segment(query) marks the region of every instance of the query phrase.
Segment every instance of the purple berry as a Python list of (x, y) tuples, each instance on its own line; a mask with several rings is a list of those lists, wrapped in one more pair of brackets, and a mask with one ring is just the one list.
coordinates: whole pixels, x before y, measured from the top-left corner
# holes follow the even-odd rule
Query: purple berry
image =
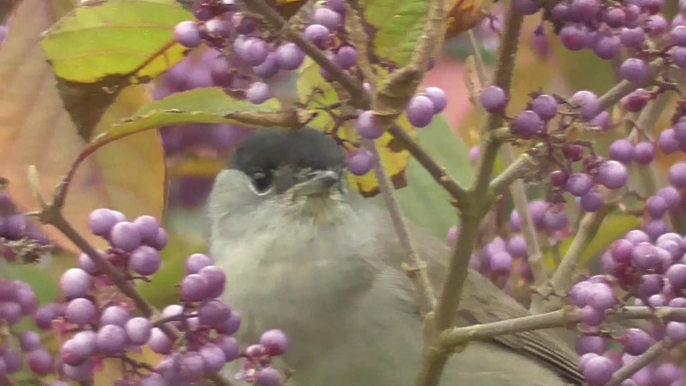
[(342, 26), (343, 19), (341, 15), (337, 12), (326, 7), (321, 7), (316, 9), (314, 13), (313, 18), (314, 23), (322, 25), (330, 31), (334, 31)]
[(686, 163), (680, 162), (675, 164), (670, 168), (668, 177), (670, 184), (677, 188), (681, 188), (686, 187)]
[(580, 205), (584, 211), (593, 213), (599, 210), (604, 206), (605, 202), (603, 195), (595, 190), (591, 190), (580, 198)]
[(373, 111), (368, 110), (359, 114), (358, 119), (357, 117), (355, 128), (358, 134), (363, 138), (372, 140), (376, 139), (380, 137), (384, 134), (384, 130), (378, 123)]
[(181, 298), (186, 301), (191, 302), (199, 302), (207, 298), (209, 290), (207, 280), (199, 274), (192, 274), (185, 277), (181, 283), (180, 288), (181, 294)]
[(137, 228), (133, 223), (127, 222), (119, 222), (113, 226), (110, 235), (110, 241), (113, 247), (120, 249), (126, 252), (131, 252), (137, 248), (142, 244), (142, 238)]
[(148, 345), (153, 352), (160, 354), (165, 355), (170, 353), (174, 345), (174, 341), (167, 336), (163, 331), (158, 328), (152, 328), (150, 339), (148, 341)]
[(161, 263), (161, 256), (157, 250), (147, 245), (143, 245), (134, 250), (131, 254), (129, 261), (129, 269), (138, 274), (144, 276), (151, 276), (159, 270)]
[(278, 47), (275, 52), (277, 62), (280, 68), (284, 70), (291, 71), (298, 69), (304, 61), (305, 55), (299, 47), (293, 43), (287, 43)]
[(202, 41), (200, 30), (198, 26), (195, 22), (191, 21), (185, 21), (176, 25), (174, 29), (174, 36), (176, 41), (183, 46), (189, 48), (195, 48), (201, 45)]
[(557, 115), (558, 111), (558, 102), (553, 96), (544, 94), (540, 95), (533, 100), (531, 104), (531, 109), (542, 119), (547, 121), (553, 118)]
[(596, 356), (596, 357), (589, 359), (586, 363), (582, 371), (583, 375), (590, 384), (595, 385), (604, 385), (609, 382), (614, 371), (614, 364), (610, 359), (603, 356)]
[(618, 189), (625, 186), (628, 181), (628, 172), (626, 167), (622, 163), (612, 160), (608, 160), (601, 165), (598, 170), (598, 182), (610, 189)]
[(543, 130), (544, 121), (533, 111), (529, 110), (525, 110), (516, 117), (513, 122), (511, 129), (513, 133), (521, 136), (527, 138), (537, 134)]
[(591, 177), (587, 174), (583, 173), (572, 173), (567, 180), (566, 186), (566, 190), (571, 194), (575, 196), (580, 197), (584, 195), (590, 191), (593, 185), (593, 181)]
[(125, 325), (125, 329), (127, 337), (130, 343), (134, 345), (142, 345), (146, 343), (150, 339), (152, 331), (152, 323), (148, 319), (141, 317), (134, 317), (127, 321)]
[(481, 91), (480, 98), (480, 103), (485, 110), (490, 113), (498, 113), (503, 112), (508, 102), (508, 97), (504, 90), (497, 86), (489, 86)]
[(626, 331), (622, 342), (624, 346), (624, 349), (627, 354), (636, 356), (642, 354), (653, 344), (654, 340), (649, 334), (642, 330), (637, 328), (628, 328)]
[(263, 82), (253, 82), (245, 92), (245, 96), (247, 100), (254, 104), (258, 105), (263, 103), (271, 98), (271, 92), (268, 85)]
[(599, 114), (600, 110), (599, 100), (596, 94), (589, 91), (583, 90), (577, 92), (573, 94), (570, 100), (574, 104), (580, 107), (581, 117), (586, 120), (591, 120)]
[(203, 254), (196, 253), (189, 256), (186, 262), (185, 266), (187, 275), (194, 274), (198, 273), (201, 269), (205, 267), (214, 265), (214, 261), (208, 256)]
[(612, 159), (620, 162), (627, 165), (633, 161), (634, 157), (634, 148), (630, 141), (626, 139), (618, 139), (611, 144), (609, 150), (609, 157)]
[(436, 87), (429, 87), (424, 90), (423, 95), (430, 99), (434, 107), (434, 114), (437, 114), (443, 111), (446, 107), (448, 102), (447, 97), (443, 89)]
[(65, 271), (60, 280), (60, 287), (64, 296), (69, 299), (87, 296), (92, 282), (90, 274), (79, 268), (71, 268)]
[(329, 29), (324, 26), (320, 24), (312, 24), (307, 26), (303, 32), (303, 37), (321, 49), (323, 49), (327, 46), (331, 39), (331, 35)]
[(365, 149), (358, 149), (350, 154), (347, 163), (347, 168), (353, 175), (360, 176), (366, 175), (368, 173), (373, 169), (374, 165), (374, 158), (373, 154)]
[(110, 306), (104, 309), (101, 314), (100, 321), (100, 326), (112, 324), (122, 327), (126, 324), (131, 317), (130, 313), (123, 307), (114, 305), (116, 306)]
[(679, 141), (676, 140), (675, 136), (675, 132), (673, 128), (669, 128), (662, 131), (658, 139), (658, 144), (661, 150), (666, 154), (671, 154), (679, 150)]
[(95, 323), (97, 321), (98, 311), (95, 305), (91, 301), (84, 298), (77, 298), (69, 302), (65, 310), (65, 316), (67, 320), (79, 326)]
[(96, 235), (105, 237), (108, 236), (113, 226), (118, 222), (116, 217), (111, 210), (102, 208), (93, 211), (89, 216), (89, 225), (92, 233)]
[(428, 126), (431, 122), (433, 118), (435, 107), (429, 98), (425, 96), (420, 95), (411, 97), (407, 105), (406, 112), (408, 121), (414, 126), (420, 128)]
[(623, 62), (620, 67), (620, 73), (623, 78), (631, 82), (639, 83), (644, 81), (648, 78), (650, 71), (649, 66), (647, 62), (641, 59), (635, 58), (629, 58)]

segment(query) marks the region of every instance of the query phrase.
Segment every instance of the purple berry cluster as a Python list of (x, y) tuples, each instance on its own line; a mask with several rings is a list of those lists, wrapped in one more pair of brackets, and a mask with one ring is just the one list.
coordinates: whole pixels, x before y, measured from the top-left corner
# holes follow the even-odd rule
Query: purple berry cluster
[[(3, 330), (0, 334), (0, 384), (7, 377), (24, 370), (28, 369), (38, 375), (44, 374), (52, 370), (52, 357), (47, 350), (43, 347), (41, 338), (38, 333), (31, 331), (13, 334), (6, 334)], [(0, 279), (0, 324), (7, 326), (8, 330), (13, 331), (16, 326), (27, 318), (36, 317), (39, 307), (38, 300), (33, 290), (27, 283), (20, 281), (13, 281)]]
[(9, 196), (4, 192), (0, 190), (0, 257), (11, 262), (20, 262), (29, 263), (37, 261), (42, 253), (46, 251), (50, 248), (50, 242), (40, 230), (36, 224), (29, 220), (26, 216), (19, 212)]
[[(85, 253), (78, 257), (78, 267), (65, 270), (59, 282), (61, 297), (58, 301), (39, 308), (38, 300), (30, 286), (24, 282), (0, 280), (0, 324), (6, 325), (11, 332), (5, 336), (4, 328), (0, 333), (0, 381), (22, 370), (30, 371), (40, 379), (58, 379), (50, 385), (60, 386), (92, 382), (104, 360), (120, 361), (123, 367), (122, 378), (117, 384), (132, 386), (164, 386), (199, 382), (209, 375), (219, 373), (226, 364), (241, 359), (243, 370), (236, 376), (246, 382), (261, 386), (280, 386), (289, 377), (272, 366), (272, 358), (286, 352), (290, 341), (282, 330), (270, 330), (263, 333), (258, 342), (242, 350), (235, 334), (240, 330), (241, 316), (220, 299), (226, 284), (226, 276), (208, 255), (197, 253), (187, 257), (185, 268), (186, 274), (178, 287), (179, 303), (166, 306), (158, 317), (140, 316), (132, 301), (118, 291), (111, 276), (101, 271), (102, 266)], [(138, 280), (151, 280), (161, 265), (160, 251), (167, 245), (167, 233), (153, 216), (141, 216), (130, 222), (121, 212), (103, 208), (93, 211), (89, 218), (90, 231), (108, 240), (111, 246), (107, 251), (99, 251), (101, 258), (108, 263), (132, 286)], [(131, 355), (145, 347), (165, 357), (156, 365), (140, 362)], [(32, 317), (38, 330), (21, 333), (12, 331), (26, 317)], [(53, 341), (56, 336), (61, 344), (56, 351), (42, 341)], [(178, 336), (169, 335), (170, 328), (180, 332)]]
[[(614, 372), (636, 360), (636, 356), (642, 355), (650, 346), (667, 337), (674, 343), (686, 342), (686, 323), (673, 321), (651, 323), (647, 328), (626, 328), (620, 333), (607, 328), (607, 314), (619, 308), (633, 297), (635, 305), (654, 308), (666, 306), (680, 308), (686, 307), (685, 289), (686, 285), (686, 265), (684, 259), (686, 248), (686, 238), (673, 232), (664, 233), (655, 239), (645, 232), (633, 229), (621, 239), (615, 241), (601, 259), (604, 275), (597, 275), (576, 283), (569, 295), (570, 302), (580, 309), (584, 335), (578, 337), (576, 349), (581, 356), (579, 368), (591, 385), (605, 385)], [(640, 386), (653, 384), (651, 378), (656, 377), (662, 378), (660, 384), (673, 385), (681, 381), (684, 372), (669, 360), (661, 360), (642, 369), (631, 377), (632, 385)], [(618, 343), (621, 349), (611, 349), (612, 342)]]
[[(410, 98), (406, 110), (407, 117), (409, 122), (416, 127), (425, 127), (429, 125), (435, 115), (443, 111), (447, 105), (447, 97), (444, 91), (437, 87), (428, 87), (419, 95)], [(383, 135), (383, 131), (374, 115), (373, 111), (368, 110), (360, 113), (357, 118), (355, 128), (357, 133), (363, 138), (372, 140), (377, 139)]]

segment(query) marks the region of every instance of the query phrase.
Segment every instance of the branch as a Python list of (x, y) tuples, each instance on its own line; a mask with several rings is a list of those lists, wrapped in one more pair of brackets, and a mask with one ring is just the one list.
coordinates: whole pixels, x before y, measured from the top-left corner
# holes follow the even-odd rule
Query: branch
[[(506, 182), (503, 189), (508, 187), (513, 198), (515, 208), (522, 220), (522, 231), (527, 247), (529, 264), (532, 270), (534, 286), (539, 287), (548, 281), (547, 273), (543, 261), (543, 257), (532, 218), (529, 212), (524, 183), (521, 179), (534, 164), (529, 155), (525, 153), (516, 160), (513, 146), (506, 143), (502, 152), (502, 158), (506, 168), (503, 173), (503, 179), (499, 183)], [(475, 34), (470, 30), (468, 34), (471, 49), (475, 58), (476, 71), (482, 88), (486, 81), (484, 64)], [(535, 310), (539, 308), (540, 298), (533, 298), (530, 310)], [(495, 178), (490, 185), (492, 189)]]
[[(455, 311), (458, 309), (462, 293), (462, 286), (468, 272), (468, 264), (479, 224), (489, 207), (490, 201), (488, 193), (489, 181), (493, 170), (499, 147), (499, 143), (492, 141), (488, 132), (502, 126), (503, 117), (491, 113), (488, 118), (484, 139), (487, 143), (484, 153), (477, 168), (477, 177), (473, 184), (470, 203), (473, 207), (463, 211), (461, 225), (462, 231), (458, 238), (455, 250), (451, 259), (448, 276), (443, 285), (442, 296), (437, 308), (436, 317), (437, 330), (441, 331), (451, 326)], [(509, 3), (503, 33), (503, 39), (498, 59), (498, 65), (495, 75), (494, 84), (500, 87), (507, 92), (509, 91), (522, 22), (522, 15), (512, 9), (512, 4)]]
[(556, 296), (552, 297), (548, 295), (555, 294), (563, 294), (567, 292), (576, 279), (575, 272), (583, 255), (591, 241), (593, 240), (606, 216), (614, 210), (614, 205), (607, 204), (597, 212), (592, 213), (588, 213), (582, 218), (576, 235), (573, 239), (569, 249), (557, 268), (550, 282), (549, 288), (536, 287), (536, 290), (543, 298), (549, 298), (541, 307), (540, 311), (544, 312), (552, 310), (559, 307), (560, 298)]
[[(548, 281), (548, 274), (543, 261), (543, 254), (541, 250), (532, 217), (528, 208), (528, 201), (526, 196), (526, 192), (523, 180), (519, 177), (513, 183), (510, 188), (515, 208), (522, 220), (521, 227), (524, 238), (526, 243), (528, 255), (528, 262), (531, 268), (533, 276), (533, 284), (535, 288), (543, 287)], [(507, 144), (503, 150), (502, 157), (505, 165), (511, 166), (516, 164), (514, 157), (514, 152), (511, 145)], [(530, 309), (537, 313), (542, 299), (538, 297), (534, 296), (531, 303)], [(526, 155), (522, 158), (526, 159), (528, 165), (531, 165), (531, 161), (530, 156)]]
[[(333, 80), (339, 82), (344, 89), (350, 94), (351, 100), (355, 107), (367, 110), (371, 108), (371, 99), (365, 90), (348, 74), (326, 57), (324, 53), (311, 43), (303, 38), (299, 33), (288, 28), (285, 20), (264, 0), (245, 0), (246, 5), (262, 15), (268, 23), (277, 30), (282, 31), (286, 38), (297, 45), (301, 49), (316, 63), (322, 68), (329, 73)], [(423, 166), (438, 183), (448, 191), (451, 196), (460, 202), (466, 202), (467, 192), (421, 147), (401, 128), (396, 123), (388, 127), (388, 132)]]
[[(450, 261), (448, 273), (441, 290), (441, 296), (435, 313), (435, 331), (442, 331), (451, 327), (454, 314), (459, 306), (462, 295), (462, 288), (468, 272), (468, 265), (480, 224), (488, 209), (491, 201), (488, 193), (489, 183), (499, 148), (499, 144), (489, 133), (502, 125), (503, 120), (501, 116), (489, 115), (482, 140), (482, 148), (485, 154), (480, 158), (477, 168), (477, 175), (468, 196), (469, 200), (460, 215), (461, 230)], [(511, 80), (523, 19), (522, 15), (515, 11), (509, 1), (495, 75), (493, 83), (507, 92), (510, 88)], [(427, 342), (420, 369), (415, 382), (416, 386), (437, 386), (444, 367), (452, 351), (429, 346), (437, 342)]]
[(513, 162), (508, 165), (498, 176), (494, 177), (489, 186), (492, 195), (497, 196), (502, 195), (509, 188), (511, 184), (527, 175), (530, 172), (536, 168), (536, 164), (531, 155), (527, 153), (523, 153)]
[(653, 345), (636, 360), (630, 364), (621, 368), (614, 373), (610, 381), (606, 386), (618, 386), (625, 380), (631, 377), (641, 369), (669, 351), (675, 345), (668, 337), (663, 340)]
[[(472, 341), (481, 341), (491, 339), (495, 337), (539, 330), (565, 327), (576, 324), (581, 322), (581, 309), (562, 309), (555, 311), (485, 324), (481, 324), (465, 327), (454, 327), (443, 332), (440, 336), (439, 350), (448, 351)], [(686, 322), (686, 309), (671, 307), (660, 307), (653, 309), (646, 307), (631, 306), (611, 311), (607, 316), (607, 322), (630, 320), (651, 320), (657, 318), (670, 321)]]
[(612, 106), (618, 102), (624, 97), (639, 88), (649, 85), (652, 80), (663, 68), (665, 63), (664, 59), (659, 58), (650, 63), (650, 74), (648, 78), (648, 81), (640, 83), (633, 83), (625, 80), (619, 83), (599, 98), (600, 107), (600, 111), (604, 110)]
[(372, 108), (376, 116), (380, 118), (381, 125), (387, 127), (391, 125), (405, 109), (409, 100), (415, 93), (428, 68), (429, 61), (435, 52), (437, 47), (441, 46), (446, 31), (449, 8), (446, 0), (433, 0), (429, 2), (429, 8), (424, 23), (424, 27), (419, 39), (408, 64), (402, 68), (393, 72), (388, 76), (375, 93), (372, 104)]
[(366, 140), (364, 142), (366, 148), (371, 151), (376, 160), (374, 168), (379, 187), (396, 232), (403, 251), (407, 257), (414, 266), (404, 264), (404, 268), (408, 276), (413, 282), (418, 292), (418, 301), (421, 313), (425, 316), (435, 307), (436, 300), (434, 296), (434, 291), (427, 273), (426, 267), (426, 263), (417, 252), (414, 246), (394, 193), (393, 185), (385, 169), (377, 147), (374, 141)]

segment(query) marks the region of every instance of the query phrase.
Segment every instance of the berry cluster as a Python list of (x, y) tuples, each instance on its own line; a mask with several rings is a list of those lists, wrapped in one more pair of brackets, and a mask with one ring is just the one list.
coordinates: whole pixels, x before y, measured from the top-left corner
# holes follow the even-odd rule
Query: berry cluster
[[(227, 363), (240, 359), (244, 362), (243, 369), (238, 375), (241, 380), (261, 386), (279, 386), (287, 378), (271, 366), (273, 358), (287, 351), (288, 337), (280, 330), (265, 331), (259, 342), (242, 350), (235, 336), (241, 325), (241, 316), (220, 299), (226, 284), (225, 274), (209, 256), (197, 253), (187, 257), (186, 274), (179, 286), (180, 303), (166, 306), (158, 319), (138, 316), (132, 302), (113, 286), (113, 278), (102, 271), (101, 266), (90, 256), (83, 254), (78, 258), (78, 267), (65, 270), (60, 280), (61, 300), (39, 308), (37, 299), (28, 284), (18, 281), (0, 281), (0, 323), (7, 325), (10, 333), (0, 332), (0, 380), (22, 370), (25, 362), (35, 375), (44, 379), (60, 379), (51, 384), (57, 386), (67, 385), (64, 380), (90, 383), (104, 360), (120, 361), (124, 369), (120, 384), (130, 386), (161, 386), (177, 384), (180, 380), (189, 384), (203, 379), (206, 375), (218, 373)], [(111, 247), (105, 251), (98, 251), (102, 259), (107, 262), (133, 287), (138, 280), (149, 280), (161, 267), (160, 251), (167, 245), (167, 233), (153, 216), (141, 216), (130, 222), (122, 213), (109, 209), (96, 209), (89, 216), (90, 231), (108, 241)], [(143, 346), (166, 357), (155, 366), (135, 360), (130, 354), (140, 351)], [(26, 316), (32, 317), (41, 334), (34, 331), (15, 333), (12, 329)], [(52, 352), (42, 340), (57, 335), (61, 344), (57, 352)], [(180, 338), (169, 335), (170, 328), (180, 331)]]
[[(577, 352), (581, 355), (580, 368), (590, 384), (602, 385), (608, 382), (614, 371), (635, 361), (635, 357), (644, 353), (652, 344), (667, 337), (674, 343), (686, 342), (686, 323), (672, 321), (666, 323), (656, 322), (644, 329), (626, 328), (623, 333), (611, 332), (605, 327), (607, 313), (619, 307), (628, 299), (633, 297), (635, 305), (645, 305), (652, 308), (665, 306), (681, 308), (686, 307), (686, 299), (683, 292), (686, 287), (686, 268), (684, 257), (686, 250), (686, 239), (675, 233), (664, 233), (654, 240), (648, 233), (638, 230), (631, 230), (622, 239), (615, 241), (601, 259), (605, 275), (593, 276), (576, 284), (570, 293), (569, 299), (573, 305), (580, 308), (585, 335), (577, 340)], [(665, 377), (669, 382), (660, 384), (672, 385), (683, 375), (672, 362), (666, 361), (660, 365), (652, 364), (635, 374), (631, 379), (635, 385), (640, 386), (650, 384), (650, 377)], [(613, 340), (621, 344), (621, 350), (606, 350), (606, 343)]]
[[(178, 43), (193, 50), (204, 44), (208, 48), (195, 61), (191, 56), (165, 74), (157, 91), (159, 97), (164, 97), (172, 93), (199, 87), (220, 86), (233, 95), (241, 94), (249, 101), (256, 104), (264, 103), (272, 94), (269, 81), (289, 72), (298, 70), (304, 62), (305, 55), (299, 47), (274, 35), (264, 26), (262, 21), (245, 12), (239, 4), (213, 1), (201, 1), (196, 4), (194, 10), (196, 20), (180, 22), (173, 32)], [(301, 33), (304, 38), (326, 53), (333, 63), (351, 74), (358, 61), (358, 51), (347, 39), (345, 28), (346, 5), (344, 1), (329, 0), (318, 4), (309, 17), (309, 24), (304, 27)], [(248, 129), (232, 126), (215, 125), (210, 132), (200, 124), (182, 128), (165, 128), (161, 131), (167, 154), (177, 153), (186, 148), (205, 141), (219, 151), (229, 150), (243, 137)], [(430, 124), (434, 115), (440, 113), (447, 105), (446, 94), (439, 88), (431, 87), (409, 100), (407, 107), (407, 120), (416, 127), (424, 127)], [(181, 204), (194, 206), (204, 201), (211, 188), (211, 182), (205, 179), (185, 178), (178, 182), (176, 197)], [(361, 176), (370, 172), (375, 162), (372, 154), (361, 147), (348, 150), (348, 163), (351, 173)], [(356, 127), (358, 134), (365, 139), (377, 139), (384, 133), (376, 122), (372, 111), (364, 111), (357, 116)], [(326, 70), (320, 69), (321, 76), (327, 81), (333, 80)]]
[(29, 220), (26, 216), (20, 213), (8, 195), (4, 192), (0, 190), (0, 257), (8, 261), (13, 262), (19, 261), (28, 263), (37, 261), (40, 257), (40, 255), (48, 250), (50, 242), (34, 223)]

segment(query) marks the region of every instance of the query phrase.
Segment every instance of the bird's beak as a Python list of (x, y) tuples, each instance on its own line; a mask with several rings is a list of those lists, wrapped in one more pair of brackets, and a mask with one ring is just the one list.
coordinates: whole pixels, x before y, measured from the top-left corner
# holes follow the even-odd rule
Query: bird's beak
[(317, 170), (319, 171), (314, 171), (308, 174), (308, 179), (300, 184), (296, 189), (296, 194), (303, 196), (317, 196), (328, 195), (331, 189), (340, 182), (341, 176), (336, 172), (328, 170)]

